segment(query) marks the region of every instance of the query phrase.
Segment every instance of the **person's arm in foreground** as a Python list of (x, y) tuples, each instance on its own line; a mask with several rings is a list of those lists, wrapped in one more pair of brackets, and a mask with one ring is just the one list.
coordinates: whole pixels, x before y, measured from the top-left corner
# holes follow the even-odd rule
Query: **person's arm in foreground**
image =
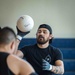
[(16, 26), (17, 32), (17, 37), (16, 42), (16, 46), (14, 54), (21, 58), (23, 58), (23, 54), (19, 49), (18, 51), (18, 47), (23, 37), (29, 33), (30, 33), (30, 31), (26, 32), (24, 32), (20, 31)]

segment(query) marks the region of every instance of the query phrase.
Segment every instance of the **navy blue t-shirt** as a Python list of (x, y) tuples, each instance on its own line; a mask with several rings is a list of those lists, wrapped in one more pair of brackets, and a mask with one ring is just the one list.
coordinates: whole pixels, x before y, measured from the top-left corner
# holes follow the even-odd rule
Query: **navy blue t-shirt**
[(37, 44), (34, 45), (26, 46), (21, 49), (22, 53), (23, 51), (24, 57), (31, 65), (32, 65), (36, 72), (40, 75), (52, 75), (52, 72), (48, 71), (43, 71), (42, 68), (42, 59), (43, 59), (47, 60), (50, 64), (55, 65), (55, 61), (58, 60), (63, 60), (63, 57), (61, 51), (57, 48), (54, 47), (50, 45), (46, 48), (39, 48), (37, 45)]

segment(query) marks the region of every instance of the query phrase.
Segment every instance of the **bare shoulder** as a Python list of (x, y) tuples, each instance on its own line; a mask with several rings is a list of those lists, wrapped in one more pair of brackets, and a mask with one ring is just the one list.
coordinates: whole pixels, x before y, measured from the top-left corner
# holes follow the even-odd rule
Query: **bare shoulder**
[(12, 72), (16, 75), (20, 72), (19, 71), (18, 64), (20, 59), (16, 56), (11, 54), (10, 54), (7, 59), (7, 64), (9, 68), (11, 71)]
[(7, 62), (8, 66), (12, 72), (16, 75), (20, 74), (23, 75), (24, 74), (25, 75), (26, 74), (27, 75), (33, 72), (35, 72), (31, 65), (26, 61), (22, 59), (15, 55), (9, 55), (7, 59)]

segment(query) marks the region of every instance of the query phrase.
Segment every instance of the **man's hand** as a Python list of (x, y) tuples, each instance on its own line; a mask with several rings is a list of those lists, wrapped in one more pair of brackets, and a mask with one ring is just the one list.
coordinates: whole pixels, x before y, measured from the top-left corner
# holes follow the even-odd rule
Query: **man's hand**
[(17, 32), (17, 38), (20, 40), (26, 35), (29, 33), (31, 33), (29, 32), (31, 31), (25, 32), (20, 31), (16, 26)]
[(52, 66), (51, 63), (50, 65), (48, 61), (47, 63), (47, 61), (43, 59), (42, 62), (43, 62), (42, 66), (43, 70), (52, 70)]

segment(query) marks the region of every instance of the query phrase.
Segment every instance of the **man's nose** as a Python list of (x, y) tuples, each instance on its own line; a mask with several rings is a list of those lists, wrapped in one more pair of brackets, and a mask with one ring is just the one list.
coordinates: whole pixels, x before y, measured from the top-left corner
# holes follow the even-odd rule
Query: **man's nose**
[(43, 35), (45, 33), (41, 32), (40, 35)]

